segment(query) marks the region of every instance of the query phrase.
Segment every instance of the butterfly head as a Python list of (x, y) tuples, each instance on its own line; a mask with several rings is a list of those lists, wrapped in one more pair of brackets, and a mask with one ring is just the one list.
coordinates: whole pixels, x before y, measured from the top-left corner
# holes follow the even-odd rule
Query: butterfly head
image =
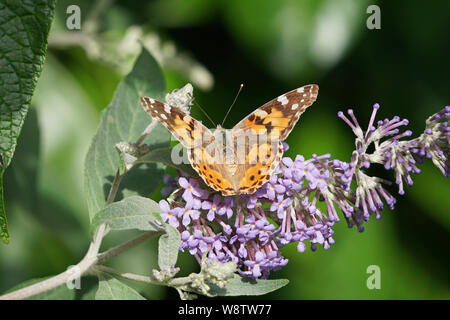
[(216, 139), (220, 137), (222, 139), (226, 137), (226, 134), (228, 130), (224, 128), (220, 125), (217, 125), (216, 129), (211, 129), (211, 131), (216, 138)]

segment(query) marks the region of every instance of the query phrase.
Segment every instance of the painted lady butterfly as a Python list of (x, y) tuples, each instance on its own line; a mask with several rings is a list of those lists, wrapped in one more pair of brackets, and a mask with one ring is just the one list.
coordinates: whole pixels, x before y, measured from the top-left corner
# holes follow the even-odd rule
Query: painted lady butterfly
[(178, 108), (148, 97), (142, 97), (141, 102), (146, 112), (162, 123), (183, 146), (187, 149), (191, 165), (207, 184), (216, 191), (220, 191), (223, 195), (252, 194), (261, 186), (270, 179), (271, 175), (278, 165), (284, 152), (282, 144), (292, 130), (301, 115), (317, 98), (319, 88), (315, 83), (295, 89), (268, 102), (247, 116), (231, 129), (225, 129), (220, 126), (215, 130), (211, 130)]

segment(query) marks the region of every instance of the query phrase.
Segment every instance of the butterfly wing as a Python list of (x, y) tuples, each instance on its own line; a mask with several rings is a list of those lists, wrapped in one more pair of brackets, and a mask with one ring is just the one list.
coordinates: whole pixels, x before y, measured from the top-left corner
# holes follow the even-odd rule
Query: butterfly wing
[(193, 168), (195, 169), (206, 184), (216, 191), (220, 191), (223, 195), (234, 194), (233, 177), (228, 171), (223, 158), (223, 154), (220, 153), (220, 149), (216, 144), (214, 140), (211, 143), (195, 148), (188, 150), (188, 156)]
[[(312, 84), (295, 89), (280, 96), (268, 102), (250, 114), (238, 123), (233, 129), (237, 137), (245, 136), (246, 137), (238, 148), (244, 148), (248, 151), (245, 163), (238, 166), (237, 177), (235, 177), (239, 180), (238, 193), (252, 193), (260, 186), (269, 180), (271, 175), (278, 165), (281, 159), (283, 152), (282, 141), (285, 140), (294, 127), (302, 113), (317, 99), (319, 86)], [(252, 140), (247, 138), (252, 136)]]
[(146, 97), (142, 97), (141, 102), (146, 112), (162, 123), (183, 146), (187, 148), (189, 160), (192, 166), (203, 180), (208, 185), (215, 190), (220, 191), (225, 194), (233, 190), (226, 171), (220, 157), (217, 153), (219, 149), (216, 146), (214, 136), (211, 131), (196, 120), (179, 109), (154, 99)]
[(144, 109), (152, 118), (156, 119), (162, 123), (183, 146), (189, 149), (196, 147), (199, 147), (204, 143), (214, 139), (214, 138), (210, 130), (198, 121), (179, 109), (168, 104), (148, 97), (141, 97), (141, 103)]
[(294, 127), (302, 113), (311, 105), (312, 105), (317, 98), (319, 88), (318, 85), (311, 84), (292, 90), (268, 102), (250, 114), (238, 123), (233, 129), (251, 130), (257, 133), (266, 130), (269, 135), (274, 138), (275, 136), (270, 133), (279, 133), (279, 140), (285, 140)]
[(280, 162), (284, 150), (281, 141), (277, 140), (271, 140), (273, 141), (262, 143), (256, 143), (247, 147), (250, 151), (245, 163), (238, 166), (236, 173), (236, 184), (235, 189), (237, 194), (252, 194), (264, 184), (268, 181)]

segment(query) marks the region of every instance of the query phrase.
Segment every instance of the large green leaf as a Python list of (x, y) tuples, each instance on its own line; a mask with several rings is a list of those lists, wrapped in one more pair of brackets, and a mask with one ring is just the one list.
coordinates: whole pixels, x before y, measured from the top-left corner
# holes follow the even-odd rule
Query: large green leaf
[(181, 238), (180, 234), (177, 229), (169, 225), (166, 225), (166, 234), (162, 235), (159, 240), (158, 259), (158, 264), (161, 270), (166, 269), (170, 269), (168, 268), (174, 267), (177, 261), (179, 250), (181, 242)]
[(33, 0), (21, 1), (7, 0), (0, 3), (0, 101), (0, 237), (5, 243), (9, 243), (9, 238), (3, 194), (3, 175), (5, 170), (11, 162), (20, 132), (24, 122), (35, 86), (43, 65), (46, 52), (47, 39), (53, 17), (55, 5), (55, 0)]
[(286, 279), (268, 280), (262, 280), (242, 277), (238, 275), (234, 275), (233, 279), (230, 279), (228, 283), (224, 288), (220, 288), (216, 286), (212, 285), (210, 293), (213, 295), (222, 296), (233, 296), (256, 295), (263, 295), (281, 288), (288, 284), (290, 282)]
[[(139, 98), (144, 95), (161, 99), (165, 92), (165, 87), (163, 75), (157, 63), (144, 47), (133, 69), (119, 85), (112, 102), (102, 113), (101, 122), (87, 155), (85, 163), (85, 192), (91, 220), (94, 215), (105, 207), (107, 195), (119, 166), (119, 157), (115, 148), (115, 144), (122, 141), (135, 142), (152, 120), (145, 112), (140, 103)], [(136, 194), (148, 196), (151, 192), (155, 190), (162, 178), (164, 165), (156, 163), (152, 164), (141, 164), (133, 167), (123, 178), (118, 194), (119, 199)], [(152, 148), (168, 146), (170, 136), (168, 132), (162, 125), (158, 124), (144, 141)]]
[(137, 196), (132, 196), (111, 204), (96, 214), (91, 224), (93, 232), (100, 224), (106, 223), (111, 230), (122, 230), (135, 229), (149, 231), (162, 231), (163, 227), (160, 221), (152, 214), (162, 212), (158, 204), (154, 201), (150, 199)]
[(31, 107), (27, 115), (27, 119), (22, 129), (15, 152), (14, 158), (4, 175), (5, 181), (5, 195), (7, 202), (13, 206), (17, 204), (26, 210), (30, 211), (36, 208), (38, 204), (37, 190), (38, 174), (40, 143), (40, 130), (38, 122), (37, 113), (35, 108)]
[(3, 179), (4, 168), (0, 169), (0, 237), (3, 241), (5, 243), (9, 243), (9, 234), (7, 222), (6, 211), (4, 201)]
[(102, 272), (99, 276), (99, 286), (95, 296), (95, 300), (145, 300), (145, 298), (132, 288), (113, 277)]

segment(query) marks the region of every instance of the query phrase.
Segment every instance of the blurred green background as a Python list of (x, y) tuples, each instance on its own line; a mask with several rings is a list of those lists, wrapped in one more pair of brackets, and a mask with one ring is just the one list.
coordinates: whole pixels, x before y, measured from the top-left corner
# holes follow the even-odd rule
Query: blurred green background
[[(272, 1), (240, 0), (77, 1), (60, 0), (49, 40), (48, 54), (12, 164), (5, 174), (6, 201), (12, 243), (0, 246), (0, 292), (28, 279), (59, 273), (80, 260), (86, 251), (89, 243), (89, 221), (83, 193), (83, 160), (99, 121), (100, 112), (110, 101), (118, 83), (130, 68), (139, 51), (138, 38), (151, 51), (163, 67), (168, 91), (192, 82), (196, 99), (217, 123), (222, 120), (241, 83), (244, 88), (225, 126), (230, 127), (258, 106), (291, 89), (310, 83), (320, 84), (319, 100), (304, 115), (287, 141), (290, 145), (289, 156), (331, 153), (333, 157), (348, 162), (354, 143), (352, 132), (336, 115), (337, 111), (352, 107), (363, 126), (367, 125), (374, 102), (380, 103), (379, 118), (398, 116), (410, 119), (410, 128), (416, 136), (423, 131), (425, 119), (450, 103), (450, 64), (448, 60), (450, 45), (448, 18), (450, 1), (434, 1), (432, 5), (417, 1), (309, 0), (305, 1), (283, 0)], [(421, 166), (422, 174), (413, 177), (415, 185), (400, 197), (393, 213), (385, 210), (380, 221), (371, 218), (362, 234), (347, 228), (345, 221), (334, 226), (336, 244), (327, 251), (320, 248), (315, 252), (298, 253), (294, 244), (281, 250), (290, 262), (283, 270), (272, 274), (272, 278), (289, 278), (289, 285), (264, 297), (274, 299), (450, 299), (450, 253), (448, 246), (450, 227), (450, 190), (448, 181), (429, 161)], [(157, 265), (155, 241), (150, 241), (112, 260), (110, 265), (124, 271), (147, 274)], [(66, 7), (75, 3), (81, 7), (81, 33), (66, 29)], [(150, 299), (177, 298), (176, 292), (165, 288), (131, 284)], [(381, 9), (381, 30), (370, 30), (366, 27), (367, 7), (376, 3)], [(381, 290), (369, 290), (366, 286), (368, 265), (378, 265), (381, 269)], [(132, 237), (133, 232), (115, 232), (105, 237), (103, 249)], [(183, 275), (199, 269), (190, 254), (182, 254), (179, 262)], [(81, 281), (84, 289), (96, 284), (93, 278)], [(391, 173), (375, 169), (372, 173), (392, 179)], [(207, 123), (206, 119), (195, 106), (192, 114)]]

